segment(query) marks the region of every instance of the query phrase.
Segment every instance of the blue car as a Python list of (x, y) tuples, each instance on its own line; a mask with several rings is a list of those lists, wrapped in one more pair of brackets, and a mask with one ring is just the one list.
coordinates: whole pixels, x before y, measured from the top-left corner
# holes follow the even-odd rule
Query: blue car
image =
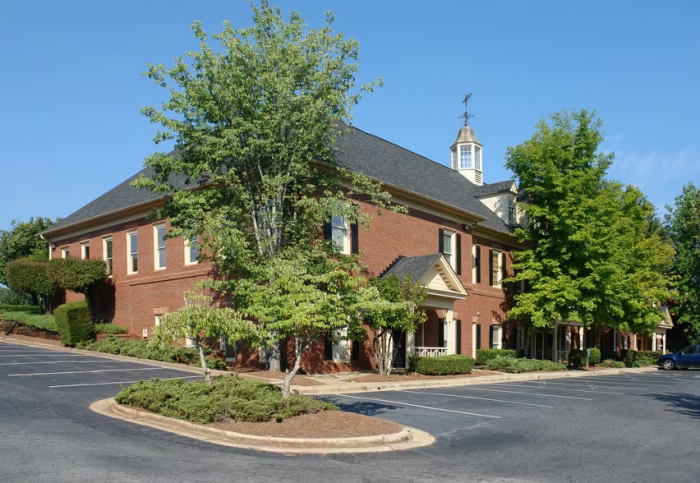
[(700, 367), (700, 346), (696, 345), (690, 345), (677, 352), (670, 354), (662, 355), (657, 362), (658, 365), (665, 370), (680, 369), (686, 369), (692, 367)]

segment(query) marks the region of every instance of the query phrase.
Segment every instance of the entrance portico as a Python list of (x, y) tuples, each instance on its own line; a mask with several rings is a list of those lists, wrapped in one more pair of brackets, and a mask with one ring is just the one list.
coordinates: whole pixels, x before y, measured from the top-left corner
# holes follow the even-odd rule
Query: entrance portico
[(401, 280), (408, 276), (414, 281), (419, 281), (426, 290), (428, 295), (422, 307), (426, 311), (427, 319), (417, 330), (406, 334), (406, 360), (413, 355), (427, 356), (431, 357), (458, 353), (458, 336), (461, 328), (454, 318), (454, 301), (463, 299), (468, 295), (459, 279), (443, 255), (439, 253), (415, 257), (401, 257), (382, 276), (397, 275)]

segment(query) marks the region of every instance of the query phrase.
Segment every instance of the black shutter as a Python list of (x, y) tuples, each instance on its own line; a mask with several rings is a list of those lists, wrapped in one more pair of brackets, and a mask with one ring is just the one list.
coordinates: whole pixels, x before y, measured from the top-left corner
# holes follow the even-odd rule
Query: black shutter
[(480, 246), (476, 246), (475, 258), (476, 276), (476, 283), (480, 283), (481, 279), (480, 275), (481, 269), (481, 265), (480, 261), (481, 259), (480, 250)]
[(507, 259), (506, 252), (502, 252), (501, 257), (502, 255), (502, 272), (501, 279), (503, 280), (507, 278), (507, 272), (506, 261)]
[(481, 349), (481, 326), (482, 325), (478, 324), (476, 326), (476, 348), (477, 350)]
[(457, 233), (456, 238), (456, 272), (457, 276), (462, 274), (461, 246), (461, 235)]
[(327, 360), (332, 360), (332, 354), (333, 340), (328, 335), (324, 340), (324, 359)]
[(489, 348), (493, 348), (494, 346), (494, 326), (490, 325), (492, 326), (489, 326)]
[(323, 235), (325, 240), (331, 240), (332, 236), (332, 227), (330, 222), (325, 222), (323, 226)]
[(354, 254), (359, 254), (358, 225), (357, 223), (354, 223), (350, 225), (351, 233), (351, 253)]
[(360, 346), (362, 342), (360, 341), (354, 340), (352, 341), (351, 354), (351, 361), (359, 361), (360, 357), (359, 358), (360, 352)]
[(444, 253), (444, 231), (443, 229), (439, 229), (439, 253)]
[(438, 347), (445, 347), (444, 341), (445, 337), (444, 331), (445, 319), (441, 318), (437, 320), (439, 320), (438, 335)]
[(457, 320), (455, 321), (456, 327), (456, 354), (461, 354), (462, 350), (461, 338), (462, 330), (462, 325), (461, 320)]
[(488, 256), (489, 268), (489, 273), (488, 277), (489, 281), (489, 285), (492, 286), (494, 285), (493, 274), (493, 250), (489, 250)]

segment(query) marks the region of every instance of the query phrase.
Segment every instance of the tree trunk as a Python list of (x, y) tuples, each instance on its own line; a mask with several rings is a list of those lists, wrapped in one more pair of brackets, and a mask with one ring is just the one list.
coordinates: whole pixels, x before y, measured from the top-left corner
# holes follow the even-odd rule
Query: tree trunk
[(205, 358), (199, 336), (194, 338), (195, 344), (198, 351), (200, 357), (200, 361), (205, 377), (205, 382), (211, 382), (210, 369), (207, 367)]
[(293, 368), (291, 373), (288, 368), (286, 369), (283, 390), (283, 399), (289, 398), (291, 391), (291, 383), (293, 378), (296, 374), (300, 367), (301, 359), (304, 353), (304, 347), (299, 337), (295, 337), (295, 360)]

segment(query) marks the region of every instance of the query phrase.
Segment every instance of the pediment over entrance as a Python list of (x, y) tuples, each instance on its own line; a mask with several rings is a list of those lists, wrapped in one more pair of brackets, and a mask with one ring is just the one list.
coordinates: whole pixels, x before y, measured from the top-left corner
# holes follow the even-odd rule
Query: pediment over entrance
[(429, 296), (440, 297), (451, 299), (463, 299), (468, 295), (461, 282), (450, 265), (441, 253), (434, 254), (412, 257), (399, 257), (396, 262), (381, 276), (395, 275), (402, 279), (407, 275), (411, 276), (411, 280), (417, 280), (426, 288)]

